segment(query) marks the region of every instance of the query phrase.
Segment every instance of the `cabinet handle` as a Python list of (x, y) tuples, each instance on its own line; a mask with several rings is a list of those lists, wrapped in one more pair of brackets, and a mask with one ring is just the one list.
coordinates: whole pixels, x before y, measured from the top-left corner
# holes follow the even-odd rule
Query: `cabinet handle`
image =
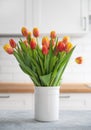
[(83, 17), (83, 28), (84, 26), (83, 30), (86, 31), (86, 27), (87, 21), (86, 17)]
[(60, 96), (60, 98), (66, 98), (66, 99), (71, 97), (69, 96)]
[(0, 98), (10, 98), (10, 96), (0, 96)]

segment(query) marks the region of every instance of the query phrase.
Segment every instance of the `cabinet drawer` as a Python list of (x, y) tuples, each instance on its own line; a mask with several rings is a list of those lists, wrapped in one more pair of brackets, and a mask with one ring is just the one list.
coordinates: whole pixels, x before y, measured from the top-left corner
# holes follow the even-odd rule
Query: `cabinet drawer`
[(30, 109), (28, 110), (33, 109), (33, 94), (0, 94), (0, 109), (11, 109), (18, 110), (16, 109), (24, 110), (28, 109)]
[(86, 99), (86, 98), (88, 94), (78, 93), (80, 94), (74, 93), (64, 93), (60, 94), (60, 99), (65, 100), (65, 99), (68, 100), (72, 100), (70, 99), (74, 100), (72, 99), (77, 100), (82, 100)]
[(69, 93), (67, 94), (61, 94), (60, 97), (60, 109), (66, 109), (69, 110), (67, 109), (71, 110), (84, 109), (85, 107), (85, 99), (83, 94), (75, 94)]
[(24, 102), (22, 101), (8, 100), (4, 100), (6, 101), (0, 101), (0, 109), (7, 110), (15, 109), (14, 110), (20, 109), (24, 109)]
[(6, 95), (7, 94), (0, 94), (0, 100), (5, 99), (3, 100), (8, 99), (10, 98), (10, 94)]
[(75, 100), (68, 100), (70, 101), (66, 100), (60, 100), (60, 109), (65, 109), (69, 110), (67, 109), (72, 110), (83, 109), (84, 107), (84, 99), (83, 101)]

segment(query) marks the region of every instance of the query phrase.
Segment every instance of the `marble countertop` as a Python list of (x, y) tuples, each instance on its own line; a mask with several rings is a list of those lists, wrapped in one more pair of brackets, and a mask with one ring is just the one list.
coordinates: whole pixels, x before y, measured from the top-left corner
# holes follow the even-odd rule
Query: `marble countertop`
[(49, 122), (39, 122), (34, 120), (34, 116), (33, 112), (28, 110), (29, 111), (16, 111), (12, 110), (14, 111), (9, 110), (5, 111), (4, 110), (0, 110), (0, 130), (91, 130), (91, 111), (67, 111), (63, 110), (65, 111), (60, 111), (60, 117), (59, 121)]

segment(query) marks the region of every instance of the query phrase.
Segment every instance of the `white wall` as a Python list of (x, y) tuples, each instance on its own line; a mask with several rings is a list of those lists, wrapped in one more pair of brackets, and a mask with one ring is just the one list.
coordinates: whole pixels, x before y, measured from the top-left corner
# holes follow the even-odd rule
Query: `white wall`
[[(11, 37), (0, 37), (0, 82), (30, 82), (31, 81), (29, 77), (25, 74), (24, 74), (20, 68), (19, 67), (18, 63), (13, 55), (9, 55), (2, 49), (4, 48), (2, 48), (5, 43), (9, 43), (8, 42)], [(14, 38), (16, 42), (17, 41), (20, 39), (16, 37)]]
[[(91, 82), (91, 32), (85, 36), (81, 38), (72, 38), (72, 41), (75, 45), (76, 43), (76, 48), (73, 54), (73, 56), (72, 56), (68, 66), (63, 76), (63, 82), (74, 82), (72, 83), (77, 82), (75, 83), (79, 82), (84, 83)], [(83, 56), (83, 64), (80, 65), (76, 64), (74, 60), (76, 56)]]
[[(87, 82), (91, 82), (91, 30), (88, 34), (83, 37), (77, 38), (71, 38), (71, 41), (75, 44), (77, 45), (75, 50), (73, 56), (72, 56), (68, 66), (63, 76), (63, 83), (70, 83), (68, 82), (76, 83), (80, 82), (82, 83)], [(4, 44), (8, 42), (11, 37), (0, 37), (0, 82), (32, 82), (30, 78), (25, 74), (23, 73), (19, 67), (17, 62), (14, 57), (15, 56), (11, 56), (4, 52), (3, 48), (2, 48)], [(74, 62), (74, 58), (78, 56), (83, 56), (84, 60), (83, 64), (81, 65), (79, 65)], [(14, 39), (17, 41), (20, 39), (16, 37)]]

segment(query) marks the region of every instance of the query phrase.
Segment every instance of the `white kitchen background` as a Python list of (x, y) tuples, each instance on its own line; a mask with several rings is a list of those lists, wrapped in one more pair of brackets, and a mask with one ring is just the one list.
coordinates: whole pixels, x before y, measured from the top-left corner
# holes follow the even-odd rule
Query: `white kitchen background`
[[(63, 78), (62, 82), (65, 83), (91, 83), (91, 0), (0, 0), (0, 82), (13, 82), (32, 83), (31, 79), (25, 74), (21, 71), (15, 58), (13, 55), (8, 55), (3, 49), (3, 45), (8, 42), (10, 38), (14, 38), (17, 42), (21, 36), (20, 34), (21, 32), (20, 30), (22, 26), (24, 26), (28, 27), (31, 31), (34, 26), (36, 26), (40, 29), (41, 33), (46, 35), (47, 34), (53, 29), (56, 31), (60, 39), (65, 35), (69, 35), (73, 44), (77, 46), (72, 56), (68, 66), (63, 76)], [(30, 109), (34, 110), (34, 94), (32, 93), (0, 93), (1, 98), (0, 99), (0, 109), (16, 109), (21, 110)], [(62, 93), (60, 96), (60, 109), (81, 110), (91, 110), (91, 93)], [(74, 60), (77, 56), (82, 56), (83, 58), (83, 64), (81, 65), (76, 64)]]
[[(73, 7), (72, 6), (72, 4), (65, 4), (65, 2), (69, 2), (66, 0), (64, 0), (65, 10), (66, 10), (66, 6), (68, 7), (68, 11), (69, 15), (68, 21), (65, 22), (63, 27), (63, 23), (58, 22), (58, 26), (55, 27), (53, 24), (53, 20), (50, 19), (50, 15), (48, 15), (48, 10), (47, 12), (45, 11), (47, 4), (41, 3), (43, 2), (42, 0), (38, 0), (36, 5), (36, 0), (16, 0), (16, 2), (11, 0), (1, 0), (0, 3), (0, 51), (0, 82), (24, 82), (28, 83), (32, 82), (30, 78), (25, 74), (23, 73), (19, 67), (17, 62), (13, 55), (11, 56), (4, 52), (3, 47), (3, 45), (9, 41), (9, 39), (13, 37), (17, 42), (21, 36), (16, 34), (20, 34), (20, 30), (23, 25), (31, 29), (33, 26), (37, 25), (41, 31), (46, 32), (50, 30), (51, 32), (51, 28), (54, 29), (58, 32), (62, 30), (62, 35), (67, 35), (65, 34), (71, 35), (70, 37), (73, 44), (76, 45), (76, 48), (67, 68), (63, 76), (63, 83), (80, 83), (78, 82), (84, 83), (91, 82), (91, 0), (70, 0), (74, 5), (74, 7), (76, 6), (78, 7), (78, 10), (75, 7), (74, 12), (69, 11), (69, 8)], [(84, 18), (89, 18), (88, 23), (81, 23), (85, 25), (81, 25), (88, 27), (83, 31), (79, 30), (79, 28), (77, 32), (76, 28), (73, 28), (72, 22), (75, 22), (74, 18), (78, 17), (76, 16), (77, 12), (79, 16), (79, 11), (83, 10), (81, 14), (83, 15), (84, 13)], [(81, 65), (76, 64), (74, 60), (77, 56), (83, 56), (83, 64)], [(57, 15), (55, 14), (59, 12), (54, 11), (53, 13), (54, 13), (53, 19), (58, 18), (61, 16), (66, 20), (65, 13), (68, 14), (65, 11), (63, 15), (62, 16), (61, 12)], [(89, 2), (87, 10), (82, 8), (84, 8), (84, 4), (82, 3), (81, 2)], [(33, 11), (32, 5), (31, 7), (28, 2), (30, 2), (30, 5), (34, 4), (33, 5), (35, 10), (37, 10), (31, 15), (33, 16), (30, 15)], [(48, 21), (47, 25), (46, 23), (44, 15), (47, 15)], [(9, 4), (8, 2), (12, 3), (6, 7), (4, 6), (3, 8), (3, 4)], [(49, 22), (49, 25), (52, 24), (54, 28), (50, 26), (49, 26), (47, 31), (46, 29)], [(8, 10), (8, 9), (12, 8), (14, 13), (15, 14), (11, 15), (12, 11)], [(55, 8), (57, 8), (53, 1), (51, 0), (50, 0), (55, 6)], [(26, 10), (26, 5), (29, 9), (30, 8), (30, 13), (27, 8)], [(61, 10), (62, 8), (61, 3), (60, 6)], [(44, 21), (42, 23), (42, 17)], [(79, 2), (80, 1), (80, 5), (78, 6)], [(58, 20), (54, 22), (57, 23)], [(61, 34), (60, 36), (59, 40), (60, 38), (61, 40)], [(14, 36), (10, 36), (8, 35), (13, 35)], [(61, 0), (57, 0), (58, 2)], [(22, 4), (22, 6), (18, 6)], [(42, 7), (41, 9), (38, 7)], [(39, 13), (38, 11), (37, 9), (39, 9)], [(61, 17), (59, 20), (61, 21)], [(59, 29), (59, 25), (60, 23), (60, 27)], [(67, 23), (67, 27), (65, 26)], [(51, 5), (51, 2), (50, 4), (47, 5)], [(55, 9), (58, 11), (60, 10)], [(79, 24), (80, 26), (80, 23), (76, 23)], [(36, 6), (34, 6), (35, 3)], [(7, 10), (6, 12), (4, 11)], [(51, 11), (50, 9), (49, 12)], [(9, 14), (9, 19), (8, 17)], [(86, 3), (85, 4), (86, 7)]]

